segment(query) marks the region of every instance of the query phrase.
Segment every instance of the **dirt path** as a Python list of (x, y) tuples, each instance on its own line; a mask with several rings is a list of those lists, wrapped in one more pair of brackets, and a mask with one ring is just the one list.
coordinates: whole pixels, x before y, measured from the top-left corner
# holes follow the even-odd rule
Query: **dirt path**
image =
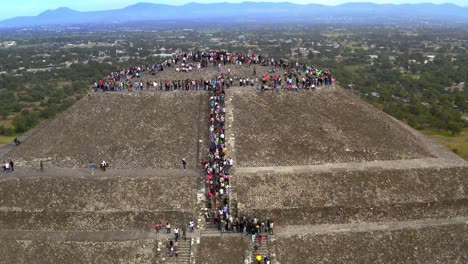
[(0, 180), (5, 179), (32, 178), (41, 178), (64, 177), (75, 177), (80, 178), (84, 177), (95, 178), (118, 177), (169, 177), (178, 176), (199, 177), (199, 174), (197, 170), (189, 170), (184, 171), (181, 169), (116, 169), (118, 170), (109, 169), (104, 172), (96, 168), (93, 176), (90, 175), (90, 170), (86, 168), (78, 168), (74, 169), (68, 168), (45, 168), (45, 172), (40, 172), (39, 168), (15, 167), (15, 171), (13, 173), (5, 174), (0, 174)]
[[(154, 240), (155, 239), (164, 240), (168, 238), (173, 239), (174, 235), (165, 233), (165, 230), (161, 230), (159, 234), (147, 231), (105, 231), (79, 232), (81, 231), (69, 232), (43, 231), (29, 231), (7, 230), (0, 230), (0, 241), (36, 240), (45, 241), (76, 241), (109, 242), (126, 241), (148, 239)], [(195, 229), (194, 233), (187, 233), (187, 239), (194, 237), (199, 237), (200, 233)]]
[(243, 176), (255, 176), (255, 173), (268, 172), (287, 174), (291, 174), (307, 172), (326, 172), (340, 170), (353, 171), (392, 170), (397, 170), (423, 168), (440, 168), (463, 167), (468, 167), (468, 163), (462, 159), (427, 158), (422, 159), (399, 160), (381, 161), (360, 162), (346, 163), (340, 163), (316, 165), (296, 166), (259, 167), (241, 167), (236, 169), (237, 173)]
[(367, 223), (345, 224), (334, 224), (312, 225), (290, 225), (279, 228), (279, 230), (274, 234), (279, 237), (287, 237), (299, 235), (320, 235), (336, 233), (363, 232), (385, 231), (389, 231), (405, 229), (418, 229), (430, 227), (451, 225), (468, 224), (468, 217), (455, 217), (457, 218), (443, 219), (425, 219), (409, 221), (391, 222), (373, 222)]

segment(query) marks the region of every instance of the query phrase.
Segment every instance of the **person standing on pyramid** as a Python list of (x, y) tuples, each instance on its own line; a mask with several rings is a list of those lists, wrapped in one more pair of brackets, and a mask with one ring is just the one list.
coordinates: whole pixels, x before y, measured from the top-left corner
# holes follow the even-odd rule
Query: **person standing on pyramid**
[(93, 161), (90, 161), (89, 167), (91, 172), (91, 175), (94, 175), (94, 171), (95, 165)]

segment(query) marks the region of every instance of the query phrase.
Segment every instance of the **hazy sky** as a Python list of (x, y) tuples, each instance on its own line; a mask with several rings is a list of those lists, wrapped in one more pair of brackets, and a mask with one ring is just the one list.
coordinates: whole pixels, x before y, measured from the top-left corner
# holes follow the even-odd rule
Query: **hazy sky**
[[(80, 11), (88, 11), (114, 9), (125, 7), (140, 2), (147, 2), (167, 4), (180, 5), (192, 2), (204, 3), (223, 2), (242, 2), (245, 0), (0, 0), (0, 20), (17, 16), (27, 16), (36, 15), (48, 9), (54, 9), (60, 7), (68, 7)], [(430, 2), (439, 4), (448, 2), (463, 6), (468, 6), (468, 0), (366, 0), (289, 0), (262, 0), (265, 2), (284, 2), (286, 1), (300, 4), (317, 3), (333, 5), (349, 2), (363, 2), (386, 3), (400, 4), (401, 3), (425, 3)]]

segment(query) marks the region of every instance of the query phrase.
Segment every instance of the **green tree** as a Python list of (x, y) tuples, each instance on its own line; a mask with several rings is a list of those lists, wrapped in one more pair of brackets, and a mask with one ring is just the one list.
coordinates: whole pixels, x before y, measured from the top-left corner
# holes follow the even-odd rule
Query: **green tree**
[(464, 126), (464, 124), (460, 122), (458, 122), (452, 121), (448, 123), (448, 127), (447, 128), (449, 132), (450, 130), (451, 135), (453, 135), (454, 136), (459, 134), (462, 130)]
[(30, 112), (26, 110), (25, 110), (21, 112), (21, 114), (16, 116), (13, 120), (14, 131), (17, 133), (23, 133), (27, 131), (37, 125), (40, 121), (39, 117), (37, 113)]

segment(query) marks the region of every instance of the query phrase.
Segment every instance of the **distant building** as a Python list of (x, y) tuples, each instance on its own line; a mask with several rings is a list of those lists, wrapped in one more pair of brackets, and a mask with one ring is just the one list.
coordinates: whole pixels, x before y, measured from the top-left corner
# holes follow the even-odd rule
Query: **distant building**
[(26, 72), (30, 72), (34, 73), (39, 72), (45, 72), (50, 71), (50, 68), (32, 68), (30, 69), (26, 69)]
[(0, 47), (4, 47), (7, 48), (17, 46), (17, 45), (16, 41), (5, 41), (1, 43), (0, 42)]
[(155, 54), (156, 57), (159, 57), (157, 56), (162, 57), (171, 57), (174, 55), (171, 53), (162, 53), (160, 54)]
[(459, 91), (463, 91), (465, 87), (465, 83), (463, 82), (461, 82), (457, 84), (453, 84), (452, 86), (447, 87), (444, 89), (445, 91), (454, 92)]
[(425, 55), (425, 56), (427, 60), (427, 61), (431, 62), (435, 59), (436, 55)]
[(116, 55), (122, 55), (127, 53), (127, 51), (125, 50), (120, 50), (116, 49)]

